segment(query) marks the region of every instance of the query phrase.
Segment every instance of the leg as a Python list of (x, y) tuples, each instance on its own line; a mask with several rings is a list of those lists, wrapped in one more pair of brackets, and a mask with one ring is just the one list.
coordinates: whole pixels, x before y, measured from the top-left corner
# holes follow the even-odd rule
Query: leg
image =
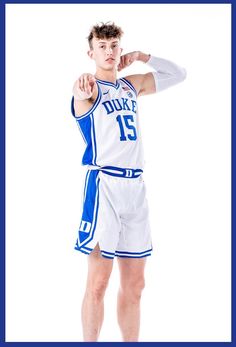
[(99, 335), (103, 320), (104, 310), (103, 298), (107, 287), (113, 264), (113, 260), (104, 258), (101, 254), (98, 246), (98, 244), (89, 256), (88, 263), (88, 270), (87, 285), (85, 294), (82, 306), (82, 320), (84, 340), (86, 342), (96, 342), (99, 336)]
[(118, 303), (117, 307), (118, 321), (122, 334), (123, 340), (125, 342), (138, 342), (140, 319), (140, 302), (142, 289), (144, 288), (144, 271), (146, 260), (146, 258), (118, 258), (118, 261), (120, 273), (120, 288), (118, 294)]

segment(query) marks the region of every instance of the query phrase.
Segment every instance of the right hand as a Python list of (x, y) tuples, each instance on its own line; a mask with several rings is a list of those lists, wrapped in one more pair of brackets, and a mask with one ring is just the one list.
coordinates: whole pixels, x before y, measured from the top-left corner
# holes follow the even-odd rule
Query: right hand
[(92, 74), (88, 73), (84, 73), (78, 78), (74, 84), (73, 89), (73, 93), (75, 100), (86, 100), (91, 98), (93, 94), (96, 83), (96, 79), (95, 78)]
[(134, 51), (129, 53), (128, 53), (121, 56), (120, 58), (120, 62), (118, 66), (118, 71), (120, 71), (125, 68), (132, 64), (135, 61), (139, 60), (140, 51)]

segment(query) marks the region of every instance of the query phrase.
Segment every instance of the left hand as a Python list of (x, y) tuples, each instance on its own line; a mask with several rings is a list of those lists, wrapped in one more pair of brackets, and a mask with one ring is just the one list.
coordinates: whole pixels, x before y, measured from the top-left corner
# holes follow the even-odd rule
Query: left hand
[(120, 62), (118, 66), (118, 71), (120, 71), (130, 65), (135, 61), (138, 60), (139, 56), (139, 51), (134, 51), (132, 52), (131, 52), (121, 56), (120, 58)]

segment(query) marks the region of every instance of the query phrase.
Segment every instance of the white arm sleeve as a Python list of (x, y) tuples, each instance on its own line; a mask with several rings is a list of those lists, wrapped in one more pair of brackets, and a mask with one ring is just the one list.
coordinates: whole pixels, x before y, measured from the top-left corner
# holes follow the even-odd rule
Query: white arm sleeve
[(155, 81), (156, 91), (157, 92), (161, 91), (170, 87), (182, 81), (186, 78), (186, 70), (183, 68), (170, 61), (166, 60), (162, 58), (151, 56), (149, 60), (145, 63), (157, 71), (152, 72)]

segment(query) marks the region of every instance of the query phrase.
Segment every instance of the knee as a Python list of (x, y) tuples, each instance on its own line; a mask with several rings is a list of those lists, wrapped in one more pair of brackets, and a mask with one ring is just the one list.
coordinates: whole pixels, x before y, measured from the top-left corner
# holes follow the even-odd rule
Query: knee
[(141, 298), (142, 292), (145, 286), (145, 281), (143, 277), (140, 277), (127, 281), (125, 284), (121, 285), (121, 290), (126, 298), (132, 302), (135, 303), (139, 302)]
[(95, 279), (91, 281), (87, 288), (87, 293), (91, 298), (94, 302), (95, 304), (100, 302), (103, 300), (107, 286), (108, 286), (108, 279), (106, 278), (98, 278), (100, 279)]
[(145, 286), (145, 283), (144, 278), (141, 278), (139, 279), (132, 284), (131, 289), (133, 286), (133, 295), (135, 299), (139, 300), (141, 297), (142, 292)]

